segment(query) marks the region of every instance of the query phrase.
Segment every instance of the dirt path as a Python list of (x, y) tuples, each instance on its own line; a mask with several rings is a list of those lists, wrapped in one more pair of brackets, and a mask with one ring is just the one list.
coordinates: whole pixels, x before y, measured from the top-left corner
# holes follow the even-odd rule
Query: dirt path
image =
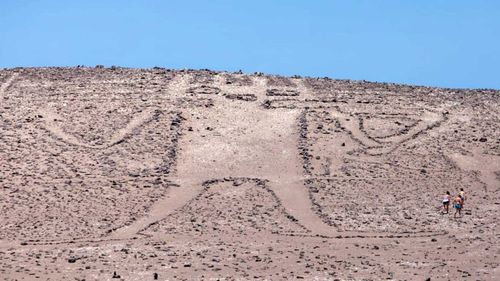
[(0, 101), (3, 101), (5, 94), (7, 90), (12, 84), (16, 78), (17, 78), (19, 74), (17, 73), (13, 73), (0, 87)]

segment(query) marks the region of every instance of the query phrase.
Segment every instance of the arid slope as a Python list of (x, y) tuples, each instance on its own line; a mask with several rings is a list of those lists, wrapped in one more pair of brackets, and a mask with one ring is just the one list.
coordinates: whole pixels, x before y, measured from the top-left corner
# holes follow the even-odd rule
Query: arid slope
[[(295, 280), (500, 280), (500, 91), (449, 89), (354, 81), (189, 70), (102, 68), (73, 68), (21, 68), (0, 70), (0, 277), (5, 280), (162, 280)], [(455, 196), (462, 187), (467, 197), (462, 218), (442, 213), (440, 201), (447, 190)]]

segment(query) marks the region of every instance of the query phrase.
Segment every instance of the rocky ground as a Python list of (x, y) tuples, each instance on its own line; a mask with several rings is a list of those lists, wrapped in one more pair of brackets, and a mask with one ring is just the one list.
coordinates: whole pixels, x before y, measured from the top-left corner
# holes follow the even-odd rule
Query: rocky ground
[[(500, 91), (449, 89), (342, 80), (272, 76), (208, 71), (76, 67), (72, 68), (23, 68), (0, 70), (0, 280), (430, 280), (500, 280), (500, 161)], [(441, 199), (446, 191), (456, 194), (462, 187), (467, 193), (464, 215), (458, 218), (440, 211)]]

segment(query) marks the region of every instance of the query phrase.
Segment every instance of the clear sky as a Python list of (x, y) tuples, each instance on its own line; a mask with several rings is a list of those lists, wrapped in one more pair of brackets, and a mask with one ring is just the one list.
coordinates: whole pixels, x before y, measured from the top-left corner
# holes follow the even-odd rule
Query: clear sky
[(233, 71), (240, 69), (249, 73), (257, 71), (273, 74), (294, 75), (405, 83), (432, 86), (500, 89), (500, 1), (466, 0), (407, 0), (349, 0), (339, 1), (249, 0), (245, 1), (229, 0), (183, 1), (133, 0), (0, 0), (0, 67), (37, 66), (115, 65), (130, 67), (204, 68)]

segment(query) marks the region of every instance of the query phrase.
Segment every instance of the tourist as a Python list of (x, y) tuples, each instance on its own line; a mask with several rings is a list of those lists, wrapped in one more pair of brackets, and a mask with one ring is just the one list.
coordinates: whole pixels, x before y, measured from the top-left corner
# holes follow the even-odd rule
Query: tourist
[(459, 195), (462, 201), (462, 208), (464, 204), (466, 198), (465, 197), (465, 193), (463, 189), (464, 188), (460, 188), (460, 190)]
[(451, 198), (450, 198), (451, 196), (449, 191), (447, 191), (443, 198), (442, 202), (443, 206), (443, 212), (447, 214), (449, 213), (449, 206)]
[(457, 214), (461, 217), (462, 216), (461, 211), (463, 206), (463, 202), (461, 197), (459, 196), (461, 195), (457, 195), (454, 200), (453, 202), (455, 210), (454, 218)]

